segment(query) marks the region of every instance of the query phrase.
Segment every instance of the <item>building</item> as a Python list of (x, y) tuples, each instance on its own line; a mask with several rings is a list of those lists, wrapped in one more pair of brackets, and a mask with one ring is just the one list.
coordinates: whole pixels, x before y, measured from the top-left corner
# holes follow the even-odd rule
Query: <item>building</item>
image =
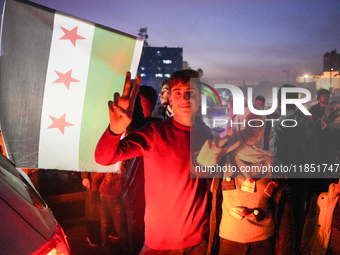
[(177, 71), (182, 70), (183, 66), (183, 48), (159, 47), (143, 47), (142, 53), (139, 65), (138, 70), (142, 78), (141, 85), (147, 85), (151, 86), (155, 88), (157, 92), (160, 92), (161, 87), (160, 86), (162, 82), (169, 78), (173, 72)]
[(340, 55), (339, 53), (338, 55), (336, 50), (333, 50), (333, 51), (325, 53), (323, 57), (323, 70), (324, 72), (331, 71), (339, 71), (340, 65)]
[(340, 68), (340, 54), (337, 54), (337, 50), (333, 50), (333, 51), (325, 53), (323, 57), (323, 73), (320, 75), (308, 76), (306, 75), (302, 77), (297, 77), (295, 81), (306, 84), (315, 82), (315, 90), (323, 89), (327, 89), (331, 91), (334, 96), (340, 96), (340, 76), (339, 72)]

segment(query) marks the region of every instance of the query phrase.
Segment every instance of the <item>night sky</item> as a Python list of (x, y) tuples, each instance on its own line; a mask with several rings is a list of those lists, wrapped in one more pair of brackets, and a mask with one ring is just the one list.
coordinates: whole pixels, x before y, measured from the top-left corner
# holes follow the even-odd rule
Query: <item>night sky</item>
[[(290, 78), (307, 74), (312, 75), (318, 75), (322, 73), (324, 54), (335, 49), (340, 53), (340, 1), (336, 0), (287, 0), (283, 1), (255, 0), (223, 1), (181, 0), (161, 1), (151, 0), (145, 1), (71, 0), (35, 0), (35, 2), (57, 10), (137, 36), (140, 27), (148, 27), (148, 42), (150, 46), (161, 47), (183, 47), (183, 58), (194, 69), (203, 68), (205, 78), (249, 78), (257, 80), (268, 78), (287, 78), (287, 73), (282, 70), (289, 71)], [(2, 6), (4, 0), (0, 0)]]

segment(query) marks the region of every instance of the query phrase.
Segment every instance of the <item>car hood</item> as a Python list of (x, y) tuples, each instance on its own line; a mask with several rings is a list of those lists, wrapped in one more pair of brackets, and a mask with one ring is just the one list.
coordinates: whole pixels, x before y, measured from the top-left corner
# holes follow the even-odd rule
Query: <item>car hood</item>
[(39, 248), (48, 240), (53, 236), (57, 223), (53, 215), (41, 198), (29, 184), (22, 179), (18, 173), (13, 174), (16, 169), (9, 171), (1, 164), (0, 167), (0, 224), (2, 228), (0, 236), (0, 246), (2, 251), (15, 248), (13, 246), (22, 245), (24, 251), (30, 254)]

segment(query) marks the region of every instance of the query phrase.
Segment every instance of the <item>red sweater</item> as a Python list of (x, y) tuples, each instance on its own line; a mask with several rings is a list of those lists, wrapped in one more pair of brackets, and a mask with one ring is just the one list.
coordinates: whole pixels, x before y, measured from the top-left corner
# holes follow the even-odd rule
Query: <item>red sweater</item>
[[(208, 213), (207, 209), (208, 187), (206, 179), (190, 178), (190, 172), (191, 152), (199, 151), (205, 140), (212, 137), (208, 128), (196, 125), (191, 128), (180, 124), (171, 118), (161, 122), (152, 122), (121, 140), (119, 135), (112, 135), (107, 128), (97, 145), (95, 156), (97, 163), (104, 165), (111, 165), (118, 161), (140, 156), (144, 156), (145, 192), (146, 205), (145, 216), (145, 244), (154, 250), (166, 250), (181, 249), (196, 245), (207, 239), (208, 229)], [(190, 143), (190, 132), (192, 137), (192, 143)]]

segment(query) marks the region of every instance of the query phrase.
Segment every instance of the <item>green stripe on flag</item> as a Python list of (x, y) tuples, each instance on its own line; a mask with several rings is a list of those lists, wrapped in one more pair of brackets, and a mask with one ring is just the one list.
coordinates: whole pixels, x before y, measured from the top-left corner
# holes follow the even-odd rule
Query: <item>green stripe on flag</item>
[[(80, 135), (79, 150), (79, 169), (90, 171), (94, 169), (112, 170), (112, 166), (108, 167), (101, 166), (95, 163), (94, 157), (94, 153), (96, 145), (104, 131), (107, 127), (109, 123), (108, 107), (106, 102), (112, 99), (115, 92), (122, 92), (126, 74), (130, 69), (136, 43), (136, 39), (117, 34), (96, 26), (94, 34), (86, 91)], [(99, 113), (107, 113), (105, 114), (97, 114)], [(91, 170), (91, 164), (93, 167)]]

